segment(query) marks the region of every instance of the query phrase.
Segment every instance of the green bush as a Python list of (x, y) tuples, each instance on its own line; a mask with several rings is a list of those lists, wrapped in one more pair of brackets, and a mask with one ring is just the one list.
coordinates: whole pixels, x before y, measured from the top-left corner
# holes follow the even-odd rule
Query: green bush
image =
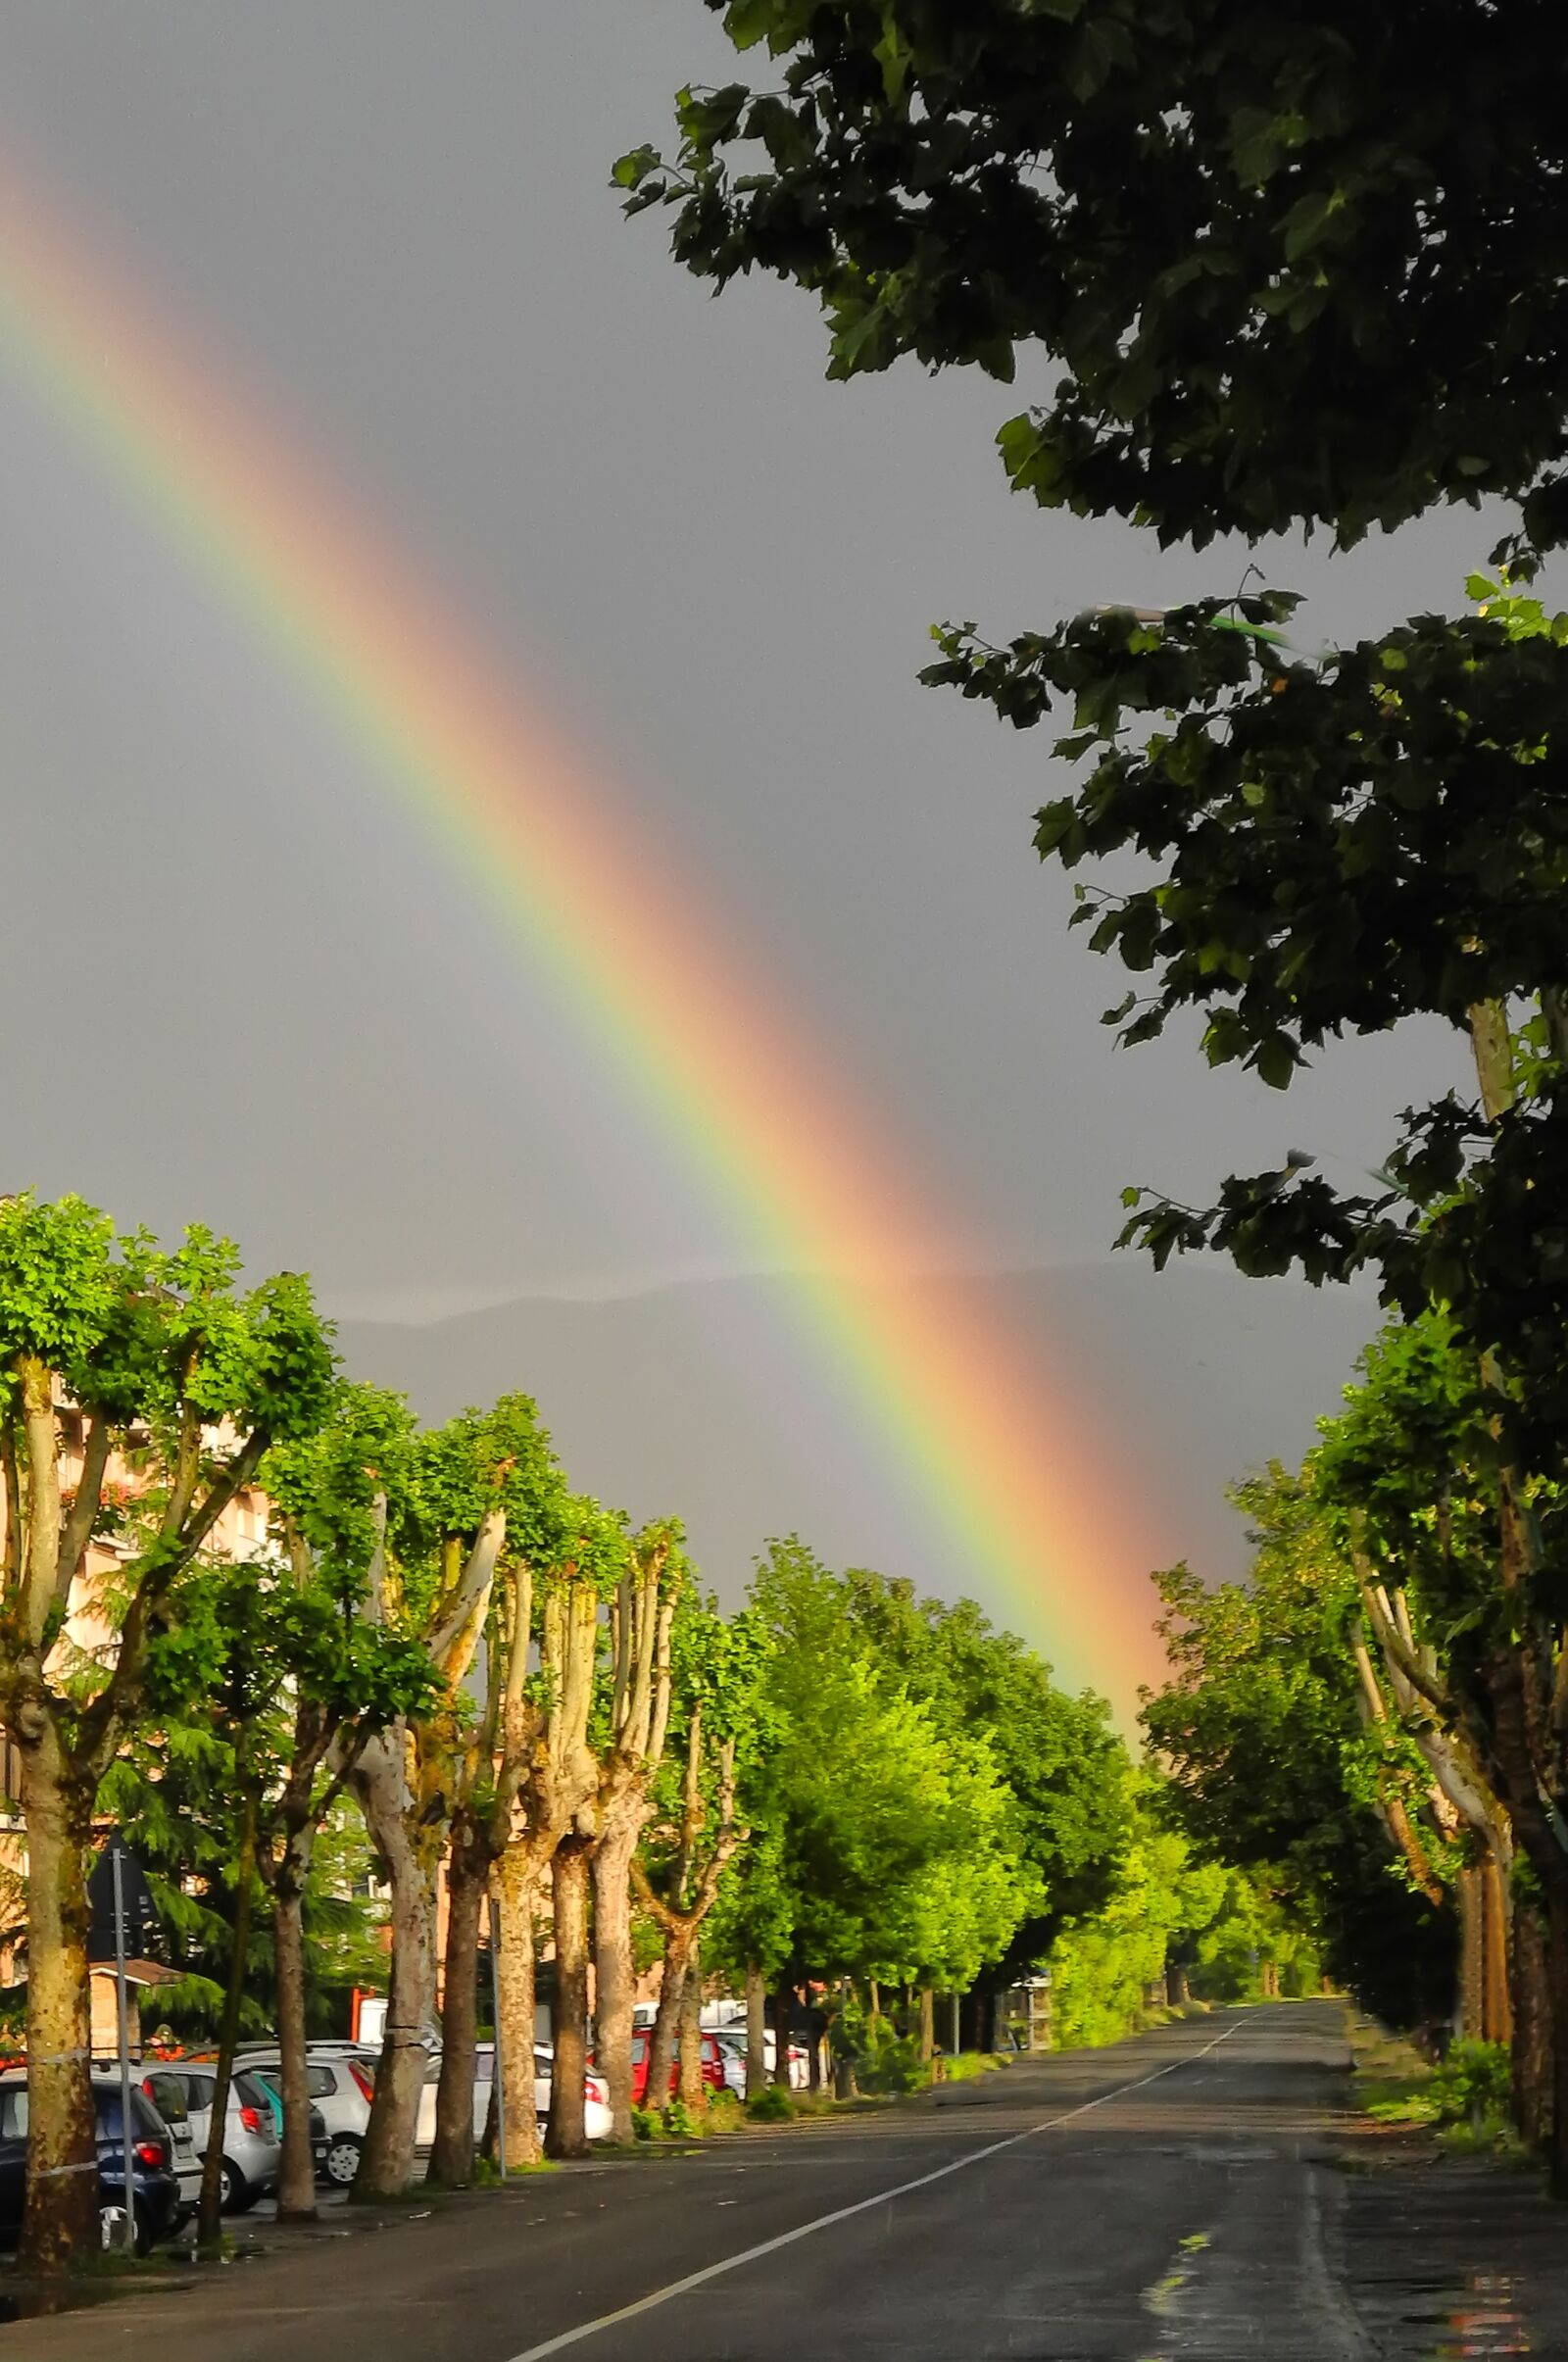
[(701, 2118), (677, 2095), (669, 2100), (662, 2112), (662, 2130), (665, 2138), (673, 2140), (701, 2140), (706, 2128)]
[(793, 2121), (795, 2110), (789, 2091), (782, 2086), (769, 2084), (758, 2096), (747, 2103), (746, 2113), (752, 2121), (761, 2123)]
[(661, 2128), (658, 2111), (648, 2106), (634, 2105), (631, 2110), (631, 2118), (635, 2140), (639, 2141), (653, 2141)]
[(714, 2091), (710, 2094), (707, 2110), (708, 2130), (715, 2132), (728, 2132), (736, 2129), (742, 2120), (743, 2108), (740, 2098), (733, 2091), (726, 2089), (721, 2091)]
[(943, 2080), (956, 2083), (976, 2079), (988, 2073), (999, 2071), (1003, 2062), (997, 2054), (992, 2052), (957, 2052), (943, 2059)]
[(1423, 2096), (1436, 2103), (1435, 2121), (1443, 2125), (1470, 2124), (1478, 2129), (1489, 2119), (1507, 2123), (1511, 2096), (1510, 2057), (1506, 2044), (1464, 2041), (1454, 2042), (1428, 2084)]

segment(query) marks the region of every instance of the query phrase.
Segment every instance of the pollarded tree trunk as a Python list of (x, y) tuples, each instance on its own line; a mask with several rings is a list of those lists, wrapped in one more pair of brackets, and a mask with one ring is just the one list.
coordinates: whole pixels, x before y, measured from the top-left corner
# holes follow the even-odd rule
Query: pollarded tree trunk
[(1510, 1995), (1509, 1960), (1510, 1939), (1508, 1903), (1501, 1862), (1495, 1849), (1488, 1849), (1483, 1865), (1483, 1919), (1485, 1961), (1483, 2019), (1483, 2039), (1510, 2044), (1513, 2035)]
[(746, 2071), (746, 2099), (750, 2101), (760, 2097), (766, 2087), (767, 2079), (765, 2048), (765, 1980), (760, 1964), (750, 1959), (746, 1966), (745, 1987), (747, 2041)]
[(489, 1859), (472, 1813), (465, 1808), (454, 1820), (448, 1876), (448, 1910), (442, 2012), (442, 2052), (436, 2103), (436, 2126), (426, 2179), (449, 2188), (466, 2188), (472, 2182), (474, 2157), (473, 2109), (479, 1920), (488, 1886)]
[(204, 2253), (217, 2254), (221, 2245), (221, 2129), (225, 2123), (247, 1974), (253, 1886), (256, 1866), (257, 1798), (253, 1788), (247, 1788), (242, 1803), (229, 1971), (215, 2069), (211, 2121), (214, 2129), (204, 2162), (198, 2213), (198, 2246)]
[(278, 1875), (272, 1913), (283, 2128), (277, 2193), (278, 2220), (308, 2221), (316, 2217), (315, 2172), (310, 2130), (311, 2103), (307, 2078), (302, 1900), (300, 1887), (286, 1869)]
[(501, 2025), (498, 2031), (508, 2171), (539, 2160), (540, 2144), (534, 2086), (535, 1997), (535, 1940), (534, 1915), (536, 1865), (526, 1847), (510, 1847), (497, 1867), (495, 1878), (501, 1937), (498, 1970)]
[(649, 2043), (648, 2070), (644, 2095), (645, 2105), (662, 2110), (669, 2098), (674, 2069), (681, 2005), (696, 1947), (696, 1932), (683, 1924), (667, 1928), (660, 1994)]
[(91, 1797), (65, 1778), (52, 1724), (24, 1754), (24, 1803), (28, 1848), (27, 1911), (28, 1970), (26, 2009), (28, 2107), (25, 2208), (20, 2261), (26, 2272), (51, 2278), (99, 2245), (99, 2203), (94, 2112), (89, 2081), (89, 1985), (86, 1955), (87, 1909), (83, 1862), (91, 1832)]
[(775, 2085), (787, 2090), (790, 2085), (790, 2056), (791, 2035), (796, 1999), (795, 1990), (792, 1984), (781, 1982), (775, 1992), (774, 2010), (775, 2053), (772, 2080)]
[(640, 1797), (634, 1810), (615, 1811), (593, 1855), (596, 2062), (608, 2085), (614, 2140), (628, 2142), (632, 2137), (632, 2052), (635, 1976), (633, 1963), (630, 1898), (630, 1865), (644, 1816)]
[(1458, 2031), (1463, 2039), (1482, 2040), (1486, 2005), (1486, 1934), (1483, 1903), (1481, 1865), (1467, 1862), (1460, 1868), (1458, 1896), (1460, 1936), (1458, 1987)]
[(683, 1982), (678, 2018), (678, 2096), (688, 2110), (695, 2112), (707, 2105), (702, 2066), (701, 2019), (702, 1980), (700, 1961), (695, 1948)]
[(432, 2008), (434, 1986), (435, 1857), (429, 1832), (416, 1844), (404, 1815), (403, 1735), (396, 1730), (367, 1747), (352, 1780), (391, 1890), (391, 1951), (387, 2016), (370, 2113), (352, 2192), (357, 2199), (391, 2197), (401, 2194), (412, 2175), (419, 2099), (427, 2060), (423, 2038)]
[(923, 2063), (930, 2064), (935, 2054), (935, 2024), (934, 1993), (930, 1982), (921, 1984), (919, 1992), (918, 2033), (919, 2039), (919, 2057)]
[(1551, 2078), (1551, 2117), (1548, 2149), (1550, 2190), (1554, 2199), (1568, 2199), (1568, 1873), (1553, 1879), (1547, 1908), (1547, 1962), (1550, 1993)]
[(1514, 1905), (1510, 1958), (1513, 2036), (1511, 2050), (1512, 2113), (1521, 2138), (1533, 2148), (1544, 2148), (1549, 2128), (1552, 2079), (1551, 2014), (1545, 1932), (1535, 1904), (1521, 1897)]
[(587, 1841), (573, 1834), (557, 1848), (552, 1865), (556, 1965), (556, 1990), (553, 2013), (553, 2061), (550, 2107), (545, 2145), (547, 2156), (564, 2160), (587, 2154), (584, 2083), (587, 2049), (588, 1940), (587, 1915), (589, 1873)]

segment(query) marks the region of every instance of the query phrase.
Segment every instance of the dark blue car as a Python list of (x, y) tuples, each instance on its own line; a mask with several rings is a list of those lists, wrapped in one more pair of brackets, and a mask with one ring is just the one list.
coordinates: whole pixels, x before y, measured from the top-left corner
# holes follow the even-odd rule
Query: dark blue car
[[(168, 2128), (144, 2093), (132, 2089), (131, 2170), (136, 2250), (143, 2253), (177, 2227), (182, 2205)], [(0, 2244), (13, 2245), (20, 2235), (24, 2198), (28, 2094), (24, 2069), (12, 2069), (0, 2074)], [(122, 2239), (124, 2192), (122, 2133), (122, 2093), (118, 2073), (93, 2072), (92, 2080), (98, 2152), (100, 2216), (105, 2246), (119, 2245)]]

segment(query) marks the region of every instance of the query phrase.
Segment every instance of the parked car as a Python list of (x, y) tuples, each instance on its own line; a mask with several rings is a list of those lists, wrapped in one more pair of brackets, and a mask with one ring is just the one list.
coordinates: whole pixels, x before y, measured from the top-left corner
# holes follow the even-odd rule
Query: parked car
[[(131, 2191), (137, 2251), (142, 2253), (176, 2230), (181, 2217), (180, 2184), (172, 2165), (172, 2139), (150, 2099), (133, 2086), (131, 2093)], [(119, 2244), (123, 2236), (125, 2192), (121, 2084), (118, 2072), (94, 2072), (91, 2077), (98, 2159), (100, 2223), (105, 2248)], [(28, 2096), (24, 2067), (0, 2072), (0, 2243), (13, 2244), (20, 2232), (24, 2198)]]
[[(714, 2037), (724, 2054), (726, 2084), (732, 2090), (744, 2097), (746, 2079), (746, 2035), (744, 2025), (719, 2029)], [(806, 2089), (809, 2081), (809, 2062), (808, 2053), (804, 2046), (792, 2042), (789, 2046), (789, 2084), (792, 2089)], [(776, 2053), (775, 2037), (770, 2029), (764, 2033), (764, 2063), (770, 2079), (772, 2074)]]
[[(711, 2091), (724, 2091), (727, 2081), (724, 2061), (717, 2036), (711, 2032), (701, 2033), (702, 2068), (703, 2083)], [(652, 2030), (639, 2028), (634, 2031), (632, 2042), (632, 2096), (634, 2104), (643, 2104), (647, 2089)], [(671, 2065), (669, 2091), (672, 2095), (678, 2087), (678, 2044)]]
[[(354, 2046), (309, 2045), (306, 2064), (307, 2087), (315, 2112), (319, 2112), (324, 2143), (318, 2161), (318, 2175), (334, 2187), (347, 2188), (357, 2172), (373, 2091), (373, 2067)], [(274, 2091), (280, 2091), (281, 2062), (276, 2053), (245, 2052), (247, 2069), (264, 2077)]]
[[(585, 2134), (590, 2141), (609, 2140), (613, 2128), (607, 2088), (601, 2075), (589, 2069), (584, 2078)], [(487, 2124), (495, 2067), (494, 2043), (476, 2044), (473, 2122), (475, 2140), (481, 2139)], [(441, 2060), (436, 2054), (427, 2063), (417, 2121), (416, 2147), (427, 2148), (433, 2143), (436, 2126), (436, 2101)], [(534, 2045), (534, 2099), (537, 2122), (542, 2132), (549, 2114), (553, 2070), (553, 2054), (549, 2044)]]
[(134, 2069), (142, 2091), (150, 2099), (172, 2136), (172, 2163), (180, 2187), (182, 2217), (188, 2218), (198, 2206), (203, 2169), (202, 2151), (198, 2149), (188, 2108), (185, 2081), (175, 2068)]
[[(280, 2158), (280, 2132), (270, 2093), (262, 2080), (245, 2067), (236, 2065), (231, 2079), (222, 2146), (222, 2198), (225, 2212), (236, 2214), (248, 2211), (260, 2197), (275, 2190)], [(185, 2060), (160, 2065), (147, 2081), (176, 2076), (183, 2081), (197, 2157), (204, 2160), (211, 2138), (217, 2066), (205, 2061)]]
[(723, 2068), (725, 2087), (738, 2096), (744, 2098), (746, 2090), (746, 2042), (744, 2028), (739, 2035), (727, 2030), (717, 2031), (714, 2036)]

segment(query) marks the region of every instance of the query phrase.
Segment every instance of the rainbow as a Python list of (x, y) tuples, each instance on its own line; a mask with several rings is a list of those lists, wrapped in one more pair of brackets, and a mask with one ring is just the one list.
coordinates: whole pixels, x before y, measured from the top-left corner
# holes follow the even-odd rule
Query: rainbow
[(586, 1043), (707, 1192), (747, 1253), (797, 1274), (788, 1296), (819, 1367), (870, 1449), (891, 1465), (961, 1581), (1048, 1651), (1063, 1679), (1099, 1690), (1127, 1720), (1137, 1683), (1160, 1671), (1146, 1576), (1158, 1548), (1140, 1527), (1138, 1471), (1089, 1430), (1064, 1372), (1050, 1378), (994, 1320), (934, 1308), (932, 1294), (891, 1284), (923, 1264), (941, 1226), (907, 1181), (906, 1156), (873, 1133), (861, 1102), (792, 1028), (764, 984), (747, 971), (685, 878), (643, 840), (579, 749), (482, 656), (476, 636), (432, 604), (414, 567), (348, 508), (339, 487), (223, 381), (188, 331), (13, 171), (0, 170), (0, 357), (40, 392), (272, 652), (307, 681), (415, 827), (429, 836), (506, 939), (564, 988)]

